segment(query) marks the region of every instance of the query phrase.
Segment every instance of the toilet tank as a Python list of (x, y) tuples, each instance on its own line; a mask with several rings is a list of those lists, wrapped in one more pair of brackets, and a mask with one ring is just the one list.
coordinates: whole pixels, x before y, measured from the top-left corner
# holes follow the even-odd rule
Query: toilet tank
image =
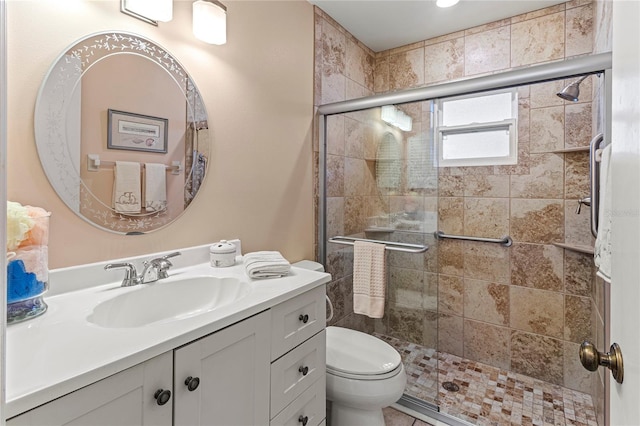
[(323, 265), (317, 262), (312, 261), (308, 260), (303, 260), (293, 264), (293, 266), (305, 269), (312, 270), (320, 272), (324, 272), (325, 270)]

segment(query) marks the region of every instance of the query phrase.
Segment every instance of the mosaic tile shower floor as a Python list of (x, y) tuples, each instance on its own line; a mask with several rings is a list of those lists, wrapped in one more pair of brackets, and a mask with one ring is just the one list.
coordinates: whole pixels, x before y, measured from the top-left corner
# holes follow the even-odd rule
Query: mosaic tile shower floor
[[(433, 403), (437, 399), (441, 412), (480, 426), (513, 425), (555, 425), (598, 426), (591, 396), (586, 394), (519, 374), (503, 370), (484, 364), (468, 360), (446, 353), (438, 353), (433, 349), (402, 341), (392, 337), (376, 334), (377, 337), (389, 343), (401, 354), (408, 378), (405, 394)], [(453, 382), (459, 386), (459, 392), (446, 391), (441, 384), (445, 382)]]

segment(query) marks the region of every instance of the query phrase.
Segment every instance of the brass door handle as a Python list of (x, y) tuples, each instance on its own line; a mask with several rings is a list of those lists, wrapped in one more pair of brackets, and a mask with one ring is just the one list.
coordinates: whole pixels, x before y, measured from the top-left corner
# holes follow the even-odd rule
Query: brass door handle
[(596, 371), (600, 365), (610, 369), (613, 377), (618, 383), (622, 383), (624, 374), (622, 353), (620, 346), (616, 343), (612, 344), (608, 353), (604, 353), (598, 352), (595, 346), (590, 341), (585, 341), (581, 344), (579, 352), (580, 360), (584, 368), (590, 371)]

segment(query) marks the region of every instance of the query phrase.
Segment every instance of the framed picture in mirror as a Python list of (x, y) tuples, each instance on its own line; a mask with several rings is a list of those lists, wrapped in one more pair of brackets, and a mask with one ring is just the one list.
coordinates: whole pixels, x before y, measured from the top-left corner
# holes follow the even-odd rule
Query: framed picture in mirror
[(168, 119), (127, 112), (110, 109), (108, 109), (108, 122), (107, 149), (131, 150), (161, 153), (168, 153)]

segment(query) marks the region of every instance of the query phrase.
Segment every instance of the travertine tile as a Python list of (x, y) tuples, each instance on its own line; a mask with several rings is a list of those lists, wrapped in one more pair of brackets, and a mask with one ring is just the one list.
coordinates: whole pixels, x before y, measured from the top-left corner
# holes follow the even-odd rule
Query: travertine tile
[(353, 312), (353, 285), (352, 276), (350, 275), (334, 281), (327, 285), (327, 295), (330, 299), (332, 303), (334, 311), (334, 316), (332, 320), (334, 324)]
[[(437, 313), (438, 309), (438, 291), (439, 277), (437, 273), (424, 272), (424, 278), (422, 302), (422, 306), (425, 311), (432, 311)], [(433, 318), (434, 322), (437, 319)]]
[(576, 214), (576, 202), (567, 202), (565, 206), (565, 242), (568, 244), (573, 244), (593, 247), (595, 240), (591, 233), (590, 215), (584, 211), (580, 214)]
[(421, 270), (417, 270), (402, 268), (390, 267), (390, 280), (388, 284), (389, 293), (388, 298), (389, 302), (394, 308), (399, 309), (406, 308), (410, 310), (422, 310), (423, 302), (424, 272)]
[(374, 89), (375, 93), (380, 93), (389, 91), (389, 56), (382, 57), (376, 58), (375, 64), (374, 75)]
[(480, 33), (485, 32), (507, 26), (507, 27), (511, 25), (511, 18), (507, 18), (501, 20), (495, 21), (467, 29), (464, 30), (464, 35), (467, 37)]
[(509, 261), (510, 263), (509, 249), (505, 247), (491, 243), (469, 242), (464, 242), (464, 274), (465, 278), (477, 279), (497, 283), (508, 284), (510, 281)]
[(327, 155), (327, 162), (326, 171), (327, 187), (326, 189), (328, 197), (340, 197), (344, 196), (344, 157), (335, 155)]
[[(590, 192), (589, 171), (589, 160), (588, 152), (577, 152), (573, 153), (565, 153), (565, 199), (577, 200), (589, 196)], [(583, 212), (588, 215), (589, 209), (585, 207)]]
[(464, 199), (460, 197), (442, 197), (439, 199), (438, 212), (438, 227), (440, 231), (449, 234), (460, 234), (463, 232), (464, 210)]
[(351, 235), (363, 232), (365, 226), (366, 220), (364, 200), (362, 196), (353, 196), (351, 197), (345, 197), (345, 210), (344, 221), (345, 235)]
[(525, 98), (519, 97), (518, 102), (518, 110), (517, 121), (518, 129), (517, 140), (519, 148), (523, 143), (529, 145), (530, 136), (531, 120), (530, 114), (531, 106), (531, 102), (530, 98)]
[(499, 325), (509, 326), (509, 285), (497, 284), (485, 281), (466, 279), (464, 281), (464, 317)]
[(510, 165), (494, 166), (494, 174), (521, 175), (525, 175), (529, 174), (530, 170), (529, 164), (530, 162), (530, 144), (527, 138), (525, 141), (520, 135), (518, 138), (518, 157), (516, 165)]
[(365, 165), (363, 160), (355, 158), (345, 157), (344, 162), (345, 162), (344, 169), (344, 188), (345, 196), (353, 196), (364, 195), (366, 194), (364, 184), (364, 173)]
[(579, 344), (563, 341), (564, 359), (564, 387), (586, 393), (591, 393), (591, 382), (593, 373), (590, 372), (583, 367), (579, 358)]
[(559, 12), (554, 14), (546, 15), (541, 17), (520, 22), (513, 23), (511, 27), (511, 66), (515, 67), (554, 60), (563, 59), (565, 52), (565, 27), (564, 12)]
[(531, 95), (531, 108), (542, 108), (554, 106), (560, 106), (564, 105), (564, 100), (556, 95), (565, 87), (564, 80), (556, 80), (554, 81), (530, 85)]
[(464, 282), (462, 277), (450, 276), (440, 274), (438, 281), (438, 312), (440, 313), (457, 315), (461, 316), (463, 314), (464, 296)]
[(327, 116), (327, 154), (338, 155), (344, 155), (345, 139), (345, 131), (344, 117), (340, 115)]
[[(464, 192), (464, 196), (469, 197), (489, 197), (496, 198), (509, 196), (509, 175), (463, 175)], [(458, 176), (450, 176), (450, 178), (455, 178)]]
[(370, 90), (374, 90), (373, 83), (374, 57), (369, 55), (361, 46), (349, 39), (346, 44), (346, 76)]
[(557, 384), (563, 384), (563, 363), (557, 361), (563, 359), (563, 348), (562, 341), (555, 339), (538, 335), (517, 331), (513, 331), (511, 337), (511, 347), (512, 351), (511, 364), (512, 371), (549, 382)]
[(516, 198), (531, 198), (562, 199), (564, 196), (564, 161), (562, 155), (547, 153), (542, 154), (530, 154), (530, 174), (511, 176), (511, 197)]
[(325, 19), (322, 25), (322, 48), (323, 70), (323, 77), (334, 74), (345, 74), (346, 52), (346, 39), (344, 33), (340, 31), (337, 27)]
[[(327, 197), (326, 201), (327, 215), (326, 219), (327, 223), (327, 234), (329, 238), (338, 235), (344, 235), (344, 197)], [(334, 244), (329, 244), (330, 246)]]
[(565, 120), (564, 107), (560, 106), (542, 108), (531, 109), (530, 114), (530, 153), (536, 153), (549, 152), (565, 148)]
[(333, 280), (335, 281), (346, 276), (346, 275), (350, 275), (354, 272), (351, 270), (347, 270), (345, 266), (346, 265), (345, 258), (345, 249), (340, 248), (340, 245), (336, 244), (328, 244), (331, 246), (335, 246), (337, 249), (328, 253), (327, 252), (326, 272), (331, 274)]
[(566, 292), (572, 294), (585, 297), (590, 297), (592, 293), (593, 257), (592, 255), (565, 250), (565, 266), (564, 270), (565, 288)]
[[(425, 266), (425, 256), (417, 255), (412, 253), (408, 253), (396, 251), (389, 251), (387, 257), (388, 265), (398, 267), (419, 270), (423, 270)], [(395, 242), (414, 244), (425, 244), (425, 237), (422, 233), (406, 232), (401, 232), (397, 231), (384, 238)], [(378, 236), (374, 238), (381, 238)]]
[(510, 294), (510, 314), (511, 327), (520, 330), (557, 338), (563, 338), (563, 295), (559, 293), (523, 287), (512, 286)]
[(565, 3), (545, 8), (515, 16), (511, 18), (511, 23), (514, 24), (522, 22), (527, 20), (531, 20), (542, 17), (548, 15), (556, 14), (565, 10)]
[(415, 419), (412, 417), (399, 411), (393, 409), (388, 407), (382, 409), (385, 425), (390, 426), (413, 426)]
[(566, 57), (584, 54), (590, 54), (593, 50), (593, 42), (594, 12), (592, 3), (579, 7), (566, 10)]
[(340, 74), (332, 74), (330, 75), (323, 76), (321, 86), (321, 99), (320, 103), (324, 104), (342, 101), (346, 100), (346, 79), (344, 75)]
[(463, 317), (449, 314), (440, 313), (438, 321), (438, 350), (453, 354), (459, 356), (463, 356)]
[(550, 245), (529, 244), (515, 243), (511, 248), (511, 284), (519, 286), (550, 290), (559, 292), (563, 290), (563, 249)]
[(564, 339), (576, 343), (581, 343), (585, 340), (591, 340), (595, 337), (591, 327), (591, 316), (592, 312), (591, 299), (583, 297), (569, 295), (565, 295), (564, 335)]
[(439, 273), (448, 275), (463, 276), (464, 274), (464, 242), (452, 240), (438, 240), (438, 257)]
[(419, 86), (424, 84), (424, 50), (420, 48), (397, 54), (391, 55), (389, 59), (389, 85), (390, 90), (404, 89)]
[(463, 234), (469, 236), (492, 238), (500, 238), (508, 234), (509, 230), (509, 200), (505, 198), (472, 198), (466, 197), (464, 200), (464, 221)]
[(464, 176), (460, 175), (444, 175), (439, 172), (438, 179), (438, 193), (440, 197), (462, 197), (464, 194), (464, 184), (463, 180)]
[(364, 156), (364, 149), (365, 141), (367, 138), (367, 128), (365, 124), (351, 118), (345, 118), (345, 128), (344, 132), (345, 142), (345, 155), (349, 157), (362, 159)]
[(591, 107), (591, 103), (578, 103), (565, 106), (565, 121), (566, 125), (565, 130), (565, 147), (571, 147), (588, 146), (592, 136), (591, 127), (592, 114)]
[(423, 339), (423, 323), (425, 315), (423, 309), (411, 309), (390, 307), (388, 311), (388, 331), (391, 336), (412, 342), (422, 343)]
[[(471, 320), (464, 320), (464, 357), (473, 360), (488, 364), (500, 368), (509, 369), (510, 356), (508, 351), (510, 335), (509, 329)], [(488, 346), (487, 342), (492, 342)]]
[(544, 244), (563, 241), (565, 232), (564, 225), (564, 202), (560, 200), (511, 199), (511, 216), (510, 220), (511, 232), (511, 236), (515, 241)]
[(429, 310), (424, 312), (423, 316), (422, 329), (422, 340), (417, 342), (422, 345), (428, 347), (432, 348), (436, 348), (438, 343), (438, 315), (437, 311), (433, 310), (434, 311)]
[(500, 27), (472, 34), (467, 34), (464, 41), (465, 56), (464, 61), (465, 75), (468, 76), (510, 68), (510, 26), (500, 26)]
[(430, 84), (441, 81), (446, 81), (458, 79), (464, 76), (464, 71), (465, 43), (463, 38), (455, 38), (435, 44), (425, 46), (424, 51), (424, 68), (425, 72), (424, 81), (426, 84)]

